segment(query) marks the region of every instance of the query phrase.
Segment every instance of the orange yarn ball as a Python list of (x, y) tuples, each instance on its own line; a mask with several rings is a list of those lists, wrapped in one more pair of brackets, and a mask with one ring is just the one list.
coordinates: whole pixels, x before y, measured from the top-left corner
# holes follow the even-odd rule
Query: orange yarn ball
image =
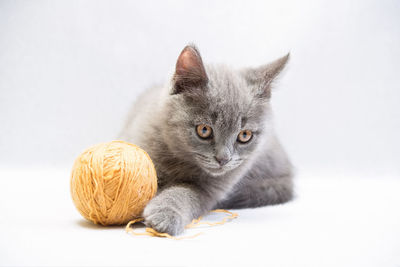
[(74, 204), (82, 216), (96, 224), (107, 225), (116, 225), (125, 224), (136, 217), (140, 216), (145, 206), (148, 202), (155, 194), (157, 190), (157, 180), (156, 171), (152, 162), (148, 154), (140, 148), (132, 144), (121, 141), (113, 141), (92, 146), (81, 154), (76, 160), (73, 166), (70, 183), (71, 187), (71, 193)]

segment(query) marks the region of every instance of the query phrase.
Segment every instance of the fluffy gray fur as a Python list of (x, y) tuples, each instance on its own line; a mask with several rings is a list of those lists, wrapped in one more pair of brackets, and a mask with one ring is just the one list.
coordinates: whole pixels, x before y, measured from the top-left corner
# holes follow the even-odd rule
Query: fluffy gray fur
[[(196, 218), (214, 208), (230, 209), (256, 207), (287, 202), (293, 197), (292, 168), (287, 156), (276, 137), (272, 126), (270, 101), (271, 91), (271, 84), (281, 71), (289, 59), (289, 54), (262, 67), (237, 71), (221, 66), (204, 66), (200, 55), (195, 46), (191, 45), (184, 48), (178, 59), (174, 75), (167, 86), (155, 87), (145, 91), (136, 101), (119, 138), (138, 145), (148, 152), (154, 163), (157, 171), (159, 188), (157, 195), (149, 202), (143, 213), (145, 224), (158, 231), (176, 235), (181, 233), (186, 225)], [(213, 137), (205, 140), (198, 136), (195, 127), (200, 124), (206, 124), (213, 128)], [(252, 140), (244, 144), (237, 142), (237, 136), (241, 130), (250, 130), (253, 134)], [(227, 163), (222, 165), (218, 162), (222, 157)]]

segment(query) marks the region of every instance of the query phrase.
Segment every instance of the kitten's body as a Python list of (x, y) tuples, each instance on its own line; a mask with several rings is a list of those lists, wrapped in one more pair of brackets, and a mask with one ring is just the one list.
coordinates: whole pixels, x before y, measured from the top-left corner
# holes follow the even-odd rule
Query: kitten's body
[[(262, 68), (237, 72), (221, 66), (203, 66), (200, 55), (194, 47), (186, 47), (178, 60), (175, 76), (169, 85), (151, 88), (138, 97), (120, 137), (124, 140), (137, 144), (149, 153), (157, 170), (159, 189), (157, 196), (153, 198), (145, 209), (144, 214), (146, 224), (160, 231), (178, 235), (191, 220), (214, 208), (238, 208), (255, 207), (286, 202), (292, 198), (292, 179), (291, 166), (273, 131), (269, 101), (271, 80), (280, 72), (287, 60), (287, 56), (265, 67), (268, 71), (264, 73)], [(196, 135), (195, 127), (200, 124), (211, 125), (213, 130), (212, 139), (203, 140)], [(246, 145), (236, 141), (237, 135), (241, 129), (251, 129), (253, 137)], [(218, 165), (220, 156), (228, 159), (228, 163)]]

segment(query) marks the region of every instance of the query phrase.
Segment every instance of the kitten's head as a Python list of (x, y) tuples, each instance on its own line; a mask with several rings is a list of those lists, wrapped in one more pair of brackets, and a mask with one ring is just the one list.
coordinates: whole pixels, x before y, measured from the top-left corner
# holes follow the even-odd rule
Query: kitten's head
[(271, 84), (276, 77), (284, 67), (289, 57), (287, 55), (269, 64), (257, 68), (234, 71), (222, 66), (204, 66), (198, 50), (193, 46), (186, 46), (177, 60), (175, 73), (172, 80), (171, 90), (166, 112), (167, 126), (162, 133), (169, 147), (175, 155), (185, 160), (193, 161), (198, 166), (211, 175), (216, 176), (224, 174), (238, 167), (244, 162), (252, 158), (258, 145), (263, 142), (271, 129), (271, 123), (269, 119), (271, 114), (269, 101), (271, 93)]

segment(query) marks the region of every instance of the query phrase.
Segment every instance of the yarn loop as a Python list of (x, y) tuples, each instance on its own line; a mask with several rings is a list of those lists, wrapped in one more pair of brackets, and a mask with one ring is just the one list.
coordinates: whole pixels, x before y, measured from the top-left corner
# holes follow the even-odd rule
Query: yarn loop
[[(131, 226), (139, 222), (143, 222), (144, 218), (139, 217), (131, 221), (126, 225), (125, 229), (127, 233), (138, 236), (146, 236), (159, 237), (163, 237), (176, 240), (189, 239), (194, 238), (202, 234), (201, 232), (194, 235), (178, 237), (172, 236), (167, 233), (162, 233), (157, 231), (152, 228), (148, 227), (145, 228), (145, 232), (135, 232)], [(221, 225), (225, 224), (225, 223), (238, 217), (238, 214), (227, 210), (221, 209), (218, 209), (210, 211), (216, 213), (225, 213), (229, 215), (225, 217), (219, 222), (202, 222), (203, 216), (201, 216), (197, 219), (193, 219), (191, 223), (186, 226), (185, 229), (196, 228), (202, 225), (212, 226)]]

